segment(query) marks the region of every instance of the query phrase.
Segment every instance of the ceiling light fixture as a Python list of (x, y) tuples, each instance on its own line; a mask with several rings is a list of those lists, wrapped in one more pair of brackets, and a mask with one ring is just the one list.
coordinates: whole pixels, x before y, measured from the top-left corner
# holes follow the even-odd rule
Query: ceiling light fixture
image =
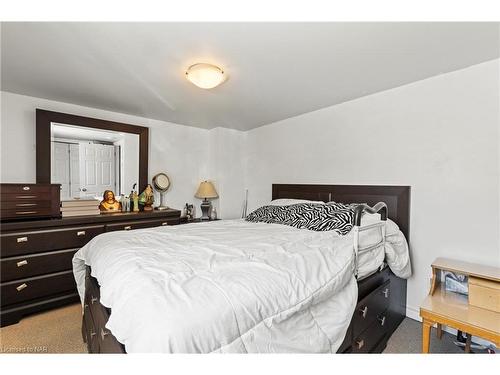
[(186, 72), (186, 77), (190, 82), (199, 87), (205, 89), (210, 89), (215, 87), (219, 85), (224, 81), (226, 77), (224, 71), (220, 68), (214, 65), (205, 63), (198, 63), (189, 67)]

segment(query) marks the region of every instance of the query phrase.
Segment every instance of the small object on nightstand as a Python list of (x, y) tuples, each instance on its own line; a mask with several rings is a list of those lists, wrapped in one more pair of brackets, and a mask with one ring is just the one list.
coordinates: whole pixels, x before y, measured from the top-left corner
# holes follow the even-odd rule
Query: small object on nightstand
[(210, 220), (217, 220), (217, 212), (215, 207), (213, 207), (210, 215)]
[(195, 205), (186, 203), (184, 209), (183, 217), (186, 217), (187, 220), (190, 220), (194, 218), (194, 206)]
[(208, 181), (202, 181), (195, 195), (195, 197), (204, 199), (201, 204), (202, 214), (201, 220), (210, 220), (211, 203), (208, 199), (218, 198), (218, 195), (212, 183)]

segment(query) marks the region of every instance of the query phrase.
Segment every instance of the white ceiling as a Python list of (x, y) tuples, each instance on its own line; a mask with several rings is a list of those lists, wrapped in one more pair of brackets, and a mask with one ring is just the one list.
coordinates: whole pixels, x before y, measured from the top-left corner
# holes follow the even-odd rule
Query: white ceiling
[[(443, 73), (459, 69), (499, 57), (499, 23), (2, 23), (1, 38), (1, 78), (2, 90), (205, 128), (224, 127), (245, 130)], [(224, 67), (229, 80), (213, 90), (202, 90), (189, 83), (184, 76), (185, 69), (196, 62), (208, 62)]]

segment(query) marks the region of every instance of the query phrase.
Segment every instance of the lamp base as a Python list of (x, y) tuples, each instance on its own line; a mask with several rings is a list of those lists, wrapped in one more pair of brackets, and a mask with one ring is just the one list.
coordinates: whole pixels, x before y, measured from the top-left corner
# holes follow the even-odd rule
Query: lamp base
[(210, 214), (211, 208), (212, 206), (210, 201), (209, 201), (205, 198), (203, 202), (201, 203), (201, 207), (202, 213), (201, 220), (210, 220)]

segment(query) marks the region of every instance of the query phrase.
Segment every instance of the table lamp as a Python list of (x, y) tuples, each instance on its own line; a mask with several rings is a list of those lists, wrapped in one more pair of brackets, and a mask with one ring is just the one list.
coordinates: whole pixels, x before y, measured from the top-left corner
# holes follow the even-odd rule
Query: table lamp
[(212, 207), (211, 203), (208, 199), (218, 198), (218, 195), (212, 183), (208, 181), (204, 181), (200, 183), (200, 184), (195, 194), (195, 197), (203, 199), (201, 205), (202, 215), (201, 220), (209, 220), (210, 216), (209, 215)]

